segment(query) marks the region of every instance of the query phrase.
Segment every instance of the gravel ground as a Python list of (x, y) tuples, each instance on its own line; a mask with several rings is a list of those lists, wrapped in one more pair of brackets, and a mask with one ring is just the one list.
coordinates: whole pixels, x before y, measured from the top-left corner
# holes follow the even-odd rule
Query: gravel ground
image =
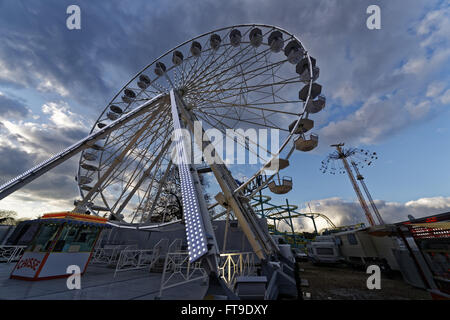
[(381, 290), (369, 290), (366, 285), (367, 278), (371, 275), (366, 274), (364, 270), (359, 270), (353, 269), (344, 265), (335, 266), (321, 265), (320, 266), (314, 265), (310, 262), (300, 262), (299, 265), (304, 271), (300, 273), (301, 278), (309, 281), (309, 287), (303, 287), (303, 292), (310, 292), (312, 300), (389, 300), (427, 300), (431, 299), (429, 294), (424, 290), (413, 287), (403, 281), (401, 274), (396, 274), (388, 278), (382, 274), (381, 279)]

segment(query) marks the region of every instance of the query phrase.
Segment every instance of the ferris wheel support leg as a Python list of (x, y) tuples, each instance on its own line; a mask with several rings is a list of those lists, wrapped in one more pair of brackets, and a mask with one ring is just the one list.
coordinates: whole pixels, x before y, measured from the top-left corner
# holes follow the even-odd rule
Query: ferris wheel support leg
[(172, 115), (174, 130), (176, 157), (181, 183), (183, 213), (186, 223), (186, 233), (189, 249), (189, 258), (191, 263), (200, 259), (210, 275), (214, 275), (219, 278), (219, 250), (209, 214), (208, 208), (203, 193), (198, 173), (188, 157), (189, 152), (187, 151), (190, 146), (181, 132), (183, 128), (179, 115), (179, 109), (178, 104), (175, 98), (175, 94), (172, 89), (170, 93)]
[[(242, 203), (238, 198), (239, 194), (233, 192), (238, 186), (223, 162), (215, 163), (221, 160), (216, 151), (214, 160), (207, 154), (205, 158), (221, 188), (240, 225), (255, 253), (261, 260), (267, 260), (270, 255), (278, 251), (278, 247), (268, 233), (263, 231), (256, 220), (255, 215), (249, 204)], [(188, 113), (182, 100), (174, 90), (171, 90), (171, 95), (172, 103), (177, 104), (182, 117), (185, 121), (191, 132), (195, 134), (194, 125), (195, 120), (192, 114)], [(207, 146), (213, 150), (215, 150), (210, 140), (202, 138), (206, 136), (203, 128), (201, 137), (193, 137), (200, 150), (204, 150)], [(176, 100), (180, 101), (179, 105)]]

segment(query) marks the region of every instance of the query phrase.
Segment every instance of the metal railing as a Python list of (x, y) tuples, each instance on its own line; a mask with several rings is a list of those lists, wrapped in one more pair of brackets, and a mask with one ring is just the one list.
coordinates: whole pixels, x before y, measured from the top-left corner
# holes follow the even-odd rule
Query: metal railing
[(160, 255), (159, 247), (155, 249), (133, 250), (122, 250), (115, 269), (114, 277), (116, 276), (117, 272), (135, 270), (147, 268), (150, 270), (154, 265), (158, 259)]
[(27, 246), (20, 246), (4, 245), (0, 245), (0, 261), (2, 261), (8, 263), (19, 260), (20, 256), (24, 253), (24, 251)]
[(102, 264), (111, 265), (115, 264), (119, 260), (120, 254), (123, 250), (126, 250), (137, 249), (137, 245), (106, 245), (102, 248), (96, 248), (92, 257), (92, 263), (98, 263)]
[(177, 252), (181, 251), (182, 243), (182, 239), (178, 239), (180, 238), (173, 240), (173, 241), (170, 245), (168, 249), (168, 253)]
[(206, 272), (201, 266), (200, 262), (194, 262), (192, 265), (189, 261), (189, 255), (187, 251), (180, 251), (176, 252), (168, 252), (165, 259), (163, 271), (161, 279), (159, 295), (155, 299), (160, 299), (164, 290), (181, 285), (201, 279), (206, 280), (208, 276)]
[(242, 276), (248, 276), (255, 275), (256, 271), (255, 264), (255, 254), (252, 252), (238, 252), (236, 253), (224, 253), (220, 254), (219, 269), (220, 276), (224, 280), (228, 287), (233, 288), (235, 284), (237, 277)]
[(163, 238), (157, 242), (153, 249), (125, 249), (121, 251), (117, 262), (114, 277), (116, 276), (117, 272), (133, 270), (148, 268), (149, 272), (158, 261), (161, 256), (167, 248), (168, 243), (168, 239)]

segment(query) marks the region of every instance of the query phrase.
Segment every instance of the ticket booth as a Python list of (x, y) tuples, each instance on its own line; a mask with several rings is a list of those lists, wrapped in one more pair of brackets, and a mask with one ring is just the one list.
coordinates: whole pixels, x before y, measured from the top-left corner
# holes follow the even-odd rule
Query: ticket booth
[(78, 265), (83, 275), (86, 269), (93, 252), (97, 240), (102, 230), (111, 226), (106, 224), (107, 219), (95, 216), (88, 215), (69, 212), (55, 213), (45, 214), (35, 222), (39, 223), (39, 228), (30, 244), (12, 271), (10, 278), (28, 280), (42, 280), (70, 276), (67, 272), (67, 267), (71, 265)]

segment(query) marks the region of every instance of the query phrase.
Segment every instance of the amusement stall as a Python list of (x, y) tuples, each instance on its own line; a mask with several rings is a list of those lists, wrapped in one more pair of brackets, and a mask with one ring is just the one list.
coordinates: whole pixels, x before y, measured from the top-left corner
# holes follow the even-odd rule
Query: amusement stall
[(95, 216), (88, 215), (68, 212), (44, 214), (40, 219), (34, 221), (40, 225), (32, 241), (12, 271), (10, 278), (28, 280), (42, 280), (69, 276), (66, 269), (71, 265), (78, 265), (83, 275), (86, 269), (93, 252), (97, 240), (102, 230), (111, 227), (106, 224), (107, 219)]

